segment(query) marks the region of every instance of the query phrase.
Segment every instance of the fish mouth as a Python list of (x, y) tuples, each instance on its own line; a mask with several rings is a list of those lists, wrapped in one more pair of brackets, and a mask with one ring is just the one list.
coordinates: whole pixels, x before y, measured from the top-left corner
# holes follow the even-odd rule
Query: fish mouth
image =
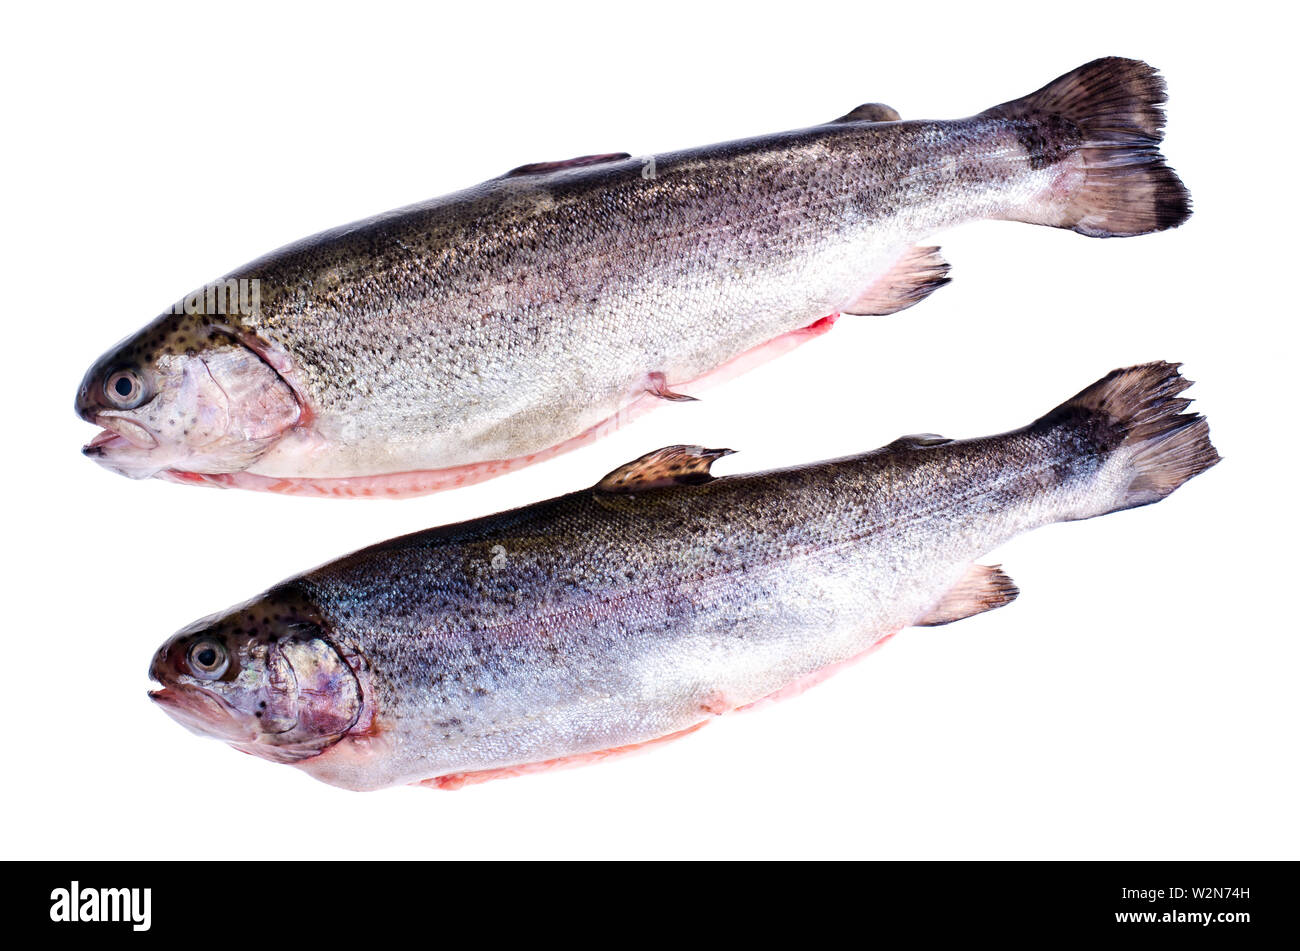
[(148, 430), (138, 424), (119, 417), (101, 414), (92, 421), (101, 427), (101, 432), (82, 448), (83, 454), (91, 457), (102, 456), (112, 450), (129, 449), (148, 451), (157, 447), (158, 441)]
[(132, 421), (110, 414), (99, 414), (91, 421), (101, 427), (101, 432), (82, 448), (82, 453), (106, 468), (132, 479), (150, 478), (169, 465), (169, 454), (161, 452), (158, 439), (146, 428)]
[(219, 697), (203, 689), (186, 685), (165, 685), (159, 689), (149, 691), (148, 696), (176, 721), (197, 735), (220, 739), (230, 742), (249, 742), (255, 739), (259, 732), (247, 723), (248, 718), (238, 713)]

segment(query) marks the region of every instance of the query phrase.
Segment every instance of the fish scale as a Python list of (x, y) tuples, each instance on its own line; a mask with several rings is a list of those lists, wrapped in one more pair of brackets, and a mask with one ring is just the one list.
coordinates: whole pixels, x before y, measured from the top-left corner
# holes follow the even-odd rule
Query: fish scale
[[(1155, 502), (1218, 461), (1203, 418), (1187, 413), (1178, 393), (1188, 385), (1168, 363), (1116, 371), (1025, 428), (999, 436), (957, 442), (932, 435), (904, 437), (875, 452), (795, 468), (714, 478), (709, 467), (727, 451), (671, 446), (616, 469), (594, 487), (504, 513), (393, 539), (304, 573), (245, 605), (195, 623), (167, 641), (150, 671), (163, 687), (153, 696), (182, 723), (269, 759), (292, 763), (323, 781), (358, 790), (418, 782), (442, 787), (602, 757), (683, 734), (717, 716), (806, 686), (909, 626), (947, 623), (1004, 605), (1017, 595), (1005, 573), (973, 562), (1019, 532)], [(297, 673), (296, 690), (313, 704), (293, 720), (293, 702), (261, 672), (287, 664)], [(195, 668), (205, 649), (230, 659), (218, 674)], [(258, 726), (258, 702), (279, 713), (277, 732)], [(298, 654), (272, 664), (290, 646)]]
[[(251, 314), (167, 314), (90, 369), (78, 398), (82, 415), (122, 434), (92, 447), (98, 461), (128, 474), (298, 493), (404, 495), (477, 481), (593, 439), (650, 407), (684, 395), (808, 339), (828, 314), (890, 314), (916, 303), (946, 281), (947, 263), (919, 240), (972, 219), (1013, 219), (1103, 234), (1138, 234), (1178, 225), (1188, 214), (1186, 192), (1157, 152), (1164, 86), (1150, 66), (1109, 58), (1082, 67), (1028, 97), (954, 121), (876, 121), (886, 106), (812, 128), (652, 156), (652, 160), (612, 155), (526, 167), (463, 191), (310, 237), (233, 271), (222, 280), (260, 282), (260, 304)], [(232, 405), (225, 438), (178, 446), (172, 433), (158, 436), (159, 447), (142, 451), (120, 418), (144, 425), (157, 417), (157, 400), (106, 415), (105, 379), (125, 367), (148, 383), (177, 371), (158, 365), (158, 350), (203, 362), (205, 334), (233, 339), (266, 361), (256, 392), (274, 391), (278, 408), (292, 395), (299, 412), (277, 409), (278, 437), (236, 452), (248, 415)]]

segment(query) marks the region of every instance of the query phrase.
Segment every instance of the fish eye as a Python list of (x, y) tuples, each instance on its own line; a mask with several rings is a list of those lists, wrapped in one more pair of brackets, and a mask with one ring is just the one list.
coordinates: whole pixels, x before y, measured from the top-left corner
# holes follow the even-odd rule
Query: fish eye
[(229, 658), (226, 648), (219, 642), (209, 638), (205, 638), (195, 642), (189, 649), (187, 656), (188, 665), (195, 676), (201, 679), (215, 680), (222, 676), (229, 667)]
[(143, 381), (140, 375), (133, 370), (123, 369), (110, 374), (105, 381), (104, 388), (105, 395), (111, 404), (122, 409), (131, 409), (143, 402), (144, 388)]

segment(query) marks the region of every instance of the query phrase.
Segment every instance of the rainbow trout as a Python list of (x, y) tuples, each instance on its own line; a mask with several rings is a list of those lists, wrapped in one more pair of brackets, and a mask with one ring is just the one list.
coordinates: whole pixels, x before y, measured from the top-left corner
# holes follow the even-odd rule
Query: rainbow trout
[(889, 314), (912, 305), (946, 282), (947, 264), (923, 239), (941, 229), (974, 219), (1008, 219), (1066, 228), (1091, 236), (1136, 235), (1176, 226), (1190, 214), (1187, 192), (1159, 154), (1165, 86), (1154, 70), (1141, 62), (1111, 58), (1084, 65), (1033, 94), (958, 121), (901, 121), (892, 109), (874, 103), (812, 128), (640, 159), (620, 153), (525, 166), (465, 191), (335, 229), (275, 251), (189, 296), (95, 362), (80, 385), (76, 410), (104, 430), (83, 451), (103, 465), (127, 476), (330, 496), (405, 496), (480, 480), (589, 441), (655, 404), (680, 399), (829, 329), (838, 314)]
[(958, 442), (933, 435), (906, 436), (877, 451), (828, 462), (752, 475), (712, 477), (708, 469), (726, 450), (671, 446), (616, 469), (593, 488), (497, 515), (397, 538), (309, 571), (242, 605), (192, 624), (167, 641), (152, 660), (153, 699), (188, 728), (274, 762), (291, 763), (325, 782), (360, 791), (413, 782), (440, 788), (594, 759), (686, 733), (721, 714), (802, 689), (907, 626), (943, 624), (1008, 604), (1018, 592), (1006, 574), (973, 560), (1024, 530), (1154, 503), (1218, 461), (1205, 423), (1178, 394), (1189, 385), (1171, 364), (1155, 363), (1113, 372), (1034, 423), (1004, 435)]

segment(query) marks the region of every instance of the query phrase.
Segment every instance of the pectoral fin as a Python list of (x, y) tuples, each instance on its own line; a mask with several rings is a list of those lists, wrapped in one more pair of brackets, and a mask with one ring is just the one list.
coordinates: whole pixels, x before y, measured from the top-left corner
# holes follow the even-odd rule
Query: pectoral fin
[(664, 373), (656, 372), (649, 375), (647, 392), (663, 400), (683, 402), (688, 401), (697, 401), (696, 397), (681, 393), (675, 392), (669, 388)]
[(708, 449), (698, 446), (674, 445), (652, 452), (612, 471), (599, 481), (595, 488), (599, 492), (631, 494), (674, 485), (700, 485), (714, 480), (709, 470), (717, 459), (733, 453), (731, 449)]
[(942, 597), (938, 603), (916, 622), (916, 626), (938, 626), (1001, 607), (1009, 603), (1018, 596), (1019, 590), (1012, 580), (997, 566), (988, 566), (972, 564), (961, 580)]

